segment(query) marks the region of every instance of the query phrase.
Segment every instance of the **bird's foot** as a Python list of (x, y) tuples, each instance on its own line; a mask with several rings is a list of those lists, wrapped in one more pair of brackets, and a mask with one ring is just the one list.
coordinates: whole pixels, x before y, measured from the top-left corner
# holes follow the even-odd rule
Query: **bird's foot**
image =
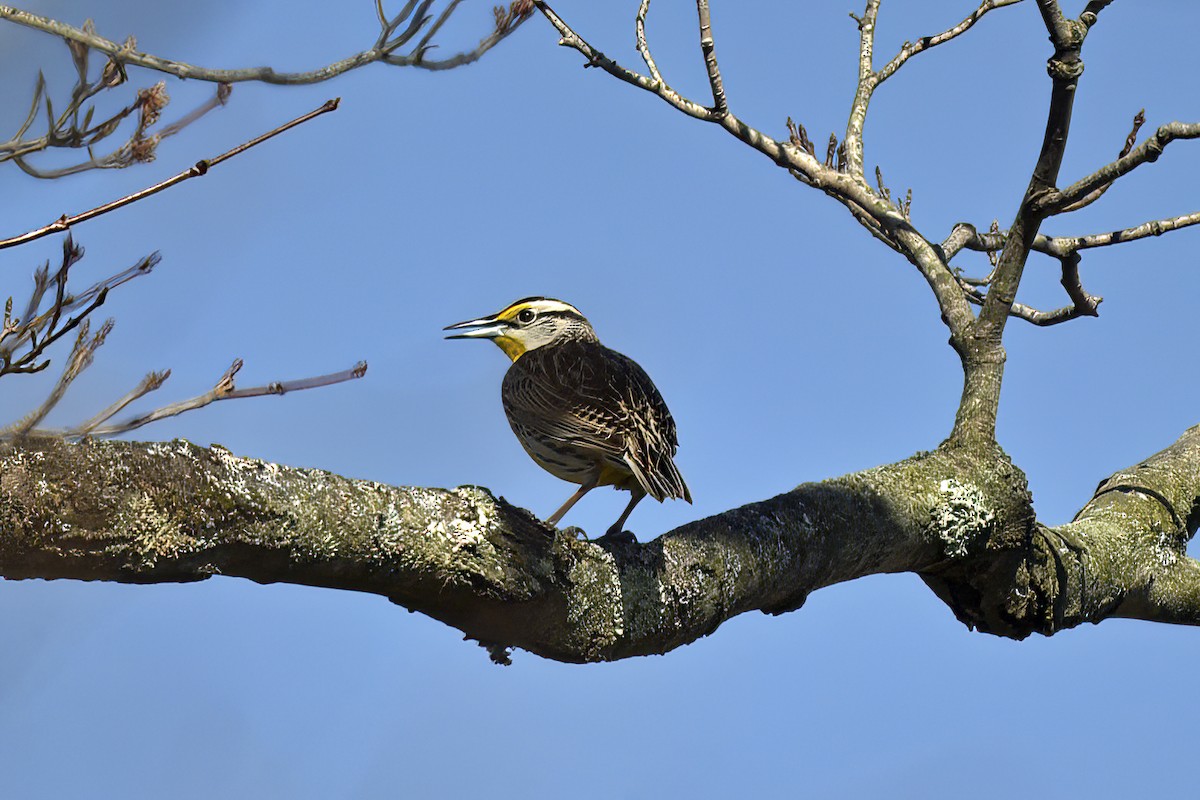
[(561, 532), (568, 535), (573, 539), (589, 540), (585, 530), (576, 526), (568, 526), (561, 529)]
[(621, 544), (637, 544), (637, 539), (634, 533), (626, 530), (622, 530), (616, 526), (611, 526), (605, 534), (595, 541), (606, 541)]

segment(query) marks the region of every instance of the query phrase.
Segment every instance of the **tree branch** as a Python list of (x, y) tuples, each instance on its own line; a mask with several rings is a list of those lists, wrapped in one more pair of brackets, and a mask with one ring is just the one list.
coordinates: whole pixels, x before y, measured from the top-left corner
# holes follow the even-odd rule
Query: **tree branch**
[(697, 0), (697, 5), (699, 24), (700, 43), (713, 100), (712, 114), (718, 118), (722, 117), (729, 111), (722, 80), (715, 54), (715, 43), (712, 32), (710, 13), (708, 0)]
[[(688, 525), (647, 544), (597, 544), (552, 531), (530, 515), (475, 487), (445, 490), (394, 487), (239, 458), (220, 448), (207, 450), (182, 442), (155, 444), (90, 442), (80, 445), (38, 439), (0, 451), (0, 574), (7, 578), (64, 577), (144, 583), (199, 580), (217, 574), (372, 592), (456, 626), (473, 638), (498, 646), (518, 646), (550, 658), (572, 662), (605, 660), (666, 651), (712, 632), (725, 619), (755, 608), (777, 614), (800, 606), (813, 589), (866, 574), (936, 564), (942, 557), (942, 542), (928, 531), (930, 509), (944, 498), (938, 482), (954, 475), (966, 480), (953, 456), (935, 455), (819, 484)], [(998, 510), (997, 523), (1006, 528), (1023, 524)], [(910, 489), (925, 499), (916, 503), (897, 502)], [(853, 529), (853, 538), (829, 535)]]
[(1050, 192), (1040, 199), (1037, 208), (1045, 214), (1056, 214), (1077, 208), (1091, 194), (1105, 190), (1118, 179), (1144, 164), (1156, 161), (1168, 144), (1178, 139), (1191, 139), (1200, 138), (1200, 123), (1171, 122), (1158, 128), (1155, 134), (1130, 152), (1059, 192)]
[[(711, 110), (696, 102), (686, 99), (673, 90), (658, 76), (650, 78), (623, 67), (594, 48), (567, 25), (547, 3), (538, 1), (533, 4), (560, 34), (559, 45), (577, 50), (587, 59), (584, 67), (598, 67), (616, 78), (656, 95), (678, 110), (690, 116), (707, 121), (714, 121)], [(639, 9), (639, 19), (642, 24), (644, 41), (644, 19), (650, 3), (646, 0)], [(649, 52), (647, 46), (642, 53), (644, 60)], [(647, 64), (653, 66), (653, 58)]]
[[(1005, 355), (1001, 341), (1008, 318), (1014, 315), (1014, 304), (1031, 247), (1046, 216), (1039, 204), (1047, 194), (1054, 192), (1066, 147), (1078, 81), (1083, 72), (1082, 47), (1088, 31), (1096, 21), (1096, 14), (1108, 3), (1090, 3), (1078, 20), (1068, 20), (1062, 14), (1057, 0), (1036, 0), (1045, 27), (1054, 46), (1054, 53), (1046, 66), (1052, 85), (1043, 142), (1027, 188), (989, 279), (990, 286), (970, 335), (956, 345), (964, 366), (964, 388), (951, 437), (957, 441), (994, 441)], [(1025, 315), (1026, 308), (1017, 305), (1016, 316)]]
[[(108, 291), (140, 275), (148, 274), (158, 262), (159, 256), (155, 253), (140, 260), (132, 267), (76, 295), (68, 292), (70, 268), (83, 257), (83, 251), (69, 235), (63, 240), (62, 263), (50, 279), (48, 263), (34, 273), (34, 287), (22, 318), (12, 317), (12, 297), (6, 302), (3, 328), (0, 332), (0, 375), (37, 373), (46, 368), (50, 362), (44, 357), (49, 347), (82, 324), (87, 325), (87, 317), (105, 302)], [(54, 298), (49, 309), (42, 310), (42, 301), (51, 283), (55, 288)], [(63, 317), (78, 309), (83, 309), (73, 316)]]
[(726, 619), (753, 609), (775, 614), (797, 609), (815, 589), (869, 574), (915, 570), (970, 627), (1015, 639), (1116, 616), (1200, 624), (1196, 569), (1182, 551), (1198, 520), (1191, 510), (1200, 496), (1200, 427), (1163, 452), (1105, 482), (1073, 523), (1053, 529), (1036, 524), (1023, 477), (1001, 452), (946, 446), (904, 461), (798, 489), (683, 526), (645, 544), (575, 540), (475, 486), (449, 490), (393, 487), (240, 458), (217, 446), (207, 450), (181, 441), (157, 444), (37, 439), (0, 447), (0, 575), (7, 578), (69, 578), (140, 583), (195, 581), (217, 574), (375, 593), (459, 628), (503, 660), (513, 645), (556, 660), (580, 662), (662, 653), (711, 633)]
[(845, 149), (846, 171), (860, 177), (864, 174), (864, 152), (863, 135), (869, 106), (875, 89), (891, 76), (912, 56), (957, 37), (968, 30), (981, 18), (991, 10), (1021, 2), (1021, 0), (985, 0), (975, 12), (957, 25), (935, 36), (922, 37), (916, 44), (906, 42), (898, 55), (877, 72), (874, 68), (875, 32), (880, 4), (880, 0), (867, 0), (862, 17), (850, 14), (857, 22), (860, 33), (858, 79), (843, 144)]
[(863, 150), (863, 131), (869, 103), (877, 81), (873, 68), (873, 58), (875, 30), (880, 0), (867, 0), (863, 16), (855, 17), (860, 33), (858, 78), (850, 115), (843, 143), (845, 150), (846, 171), (855, 176), (862, 177), (864, 171)]
[(1082, 47), (1088, 31), (1096, 20), (1096, 14), (1108, 3), (1091, 3), (1078, 20), (1068, 20), (1063, 16), (1057, 0), (1036, 0), (1055, 51), (1047, 66), (1052, 86), (1044, 138), (1033, 173), (997, 265), (996, 274), (979, 318), (982, 337), (997, 346), (1016, 296), (1028, 255), (1041, 224), (1047, 215), (1042, 199), (1054, 192), (1069, 134), (1071, 117), (1078, 81), (1083, 72)]
[[(1060, 281), (1072, 302), (1068, 305), (1048, 312), (1017, 302), (1012, 303), (1010, 307), (1010, 315), (1040, 327), (1047, 327), (1085, 316), (1098, 317), (1098, 306), (1103, 301), (1102, 297), (1091, 295), (1083, 288), (1078, 268), (1080, 258), (1078, 254), (1072, 253), (1060, 258), (1062, 266), (1062, 277)], [(992, 276), (982, 280), (975, 280), (968, 278), (961, 278), (962, 290), (969, 301), (982, 306), (986, 301), (986, 294), (978, 288), (987, 285), (992, 281)]]
[(922, 37), (915, 43), (905, 42), (900, 52), (878, 71), (876, 84), (882, 83), (890, 77), (913, 56), (956, 38), (967, 31), (986, 14), (995, 9), (1020, 3), (1024, 0), (985, 0), (974, 12), (956, 25), (936, 35)]
[[(1135, 226), (1111, 232), (1076, 236), (1054, 237), (1039, 233), (1032, 245), (1032, 250), (1056, 257), (1063, 257), (1087, 249), (1116, 245), (1166, 233), (1200, 224), (1200, 211), (1189, 214), (1145, 222)], [(1008, 234), (1000, 232), (981, 234), (969, 223), (959, 223), (941, 246), (948, 261), (964, 248), (979, 252), (996, 253), (1004, 248)], [(984, 285), (991, 280), (980, 281)]]
[[(104, 437), (120, 435), (160, 420), (201, 408), (218, 401), (270, 395), (283, 395), (289, 392), (323, 387), (361, 378), (367, 373), (367, 362), (360, 362), (350, 369), (315, 377), (275, 382), (265, 385), (241, 389), (236, 388), (234, 378), (243, 365), (242, 359), (236, 359), (211, 390), (198, 396), (162, 407), (117, 424), (105, 425), (99, 424), (113, 415), (128, 402), (123, 398), (96, 418), (76, 429), (60, 432), (39, 432), (43, 435), (53, 435), (75, 438), (85, 435)], [(152, 385), (147, 391), (157, 388), (170, 373), (153, 373), (145, 380)], [(140, 388), (131, 394), (140, 395), (147, 393)]]
[[(124, 75), (109, 64), (94, 83), (89, 79), (88, 49), (68, 41), (77, 73), (76, 84), (64, 109), (56, 115), (43, 76), (39, 74), (29, 113), (15, 135), (6, 142), (0, 143), (0, 163), (11, 161), (28, 174), (36, 178), (52, 179), (92, 169), (123, 168), (132, 164), (152, 161), (161, 142), (227, 102), (231, 88), (227, 83), (219, 85), (213, 97), (173, 123), (155, 131), (154, 127), (169, 101), (164, 82), (139, 90), (134, 101), (99, 122), (94, 121), (96, 106), (84, 104), (104, 90), (114, 88), (124, 82)], [(49, 170), (37, 168), (28, 162), (28, 156), (54, 148), (86, 149), (90, 156), (87, 160), (67, 167)], [(128, 139), (106, 155), (95, 156), (92, 149), (117, 131), (124, 119), (135, 115), (138, 122)], [(36, 138), (24, 138), (37, 117), (40, 109), (48, 121), (46, 133)]]
[(645, 22), (651, 0), (641, 0), (635, 20), (635, 39), (637, 49), (650, 73), (652, 80), (662, 84), (663, 80), (656, 63), (650, 51), (645, 31)]
[(921, 272), (932, 289), (953, 336), (963, 337), (974, 318), (950, 271), (929, 244), (913, 227), (899, 206), (873, 192), (865, 181), (831, 165), (820, 163), (803, 143), (782, 143), (747, 124), (730, 111), (720, 114), (678, 94), (664, 82), (645, 42), (644, 25), (650, 2), (643, 0), (637, 13), (638, 49), (654, 77), (648, 77), (626, 68), (604, 55), (577, 33), (543, 0), (535, 0), (534, 4), (558, 32), (560, 45), (577, 50), (587, 59), (584, 67), (597, 67), (618, 79), (656, 95), (673, 107), (691, 117), (719, 125), (740, 141), (756, 150), (806, 184), (819, 189), (845, 205), (860, 223), (873, 235), (903, 253)]
[[(55, 35), (108, 55), (116, 64), (137, 66), (173, 75), (179, 78), (224, 83), (251, 81), (285, 85), (318, 83), (369, 64), (379, 62), (395, 66), (410, 66), (430, 70), (444, 70), (472, 63), (514, 31), (533, 11), (526, 0), (516, 0), (509, 8), (497, 14), (495, 28), (472, 49), (441, 60), (427, 60), (426, 55), (431, 46), (427, 36), (408, 54), (396, 54), (396, 50), (407, 45), (431, 18), (425, 14), (434, 0), (423, 0), (417, 10), (415, 2), (408, 2), (394, 18), (386, 21), (378, 3), (382, 32), (373, 47), (314, 70), (303, 72), (278, 72), (270, 67), (239, 69), (210, 69), (138, 51), (132, 37), (122, 45), (96, 34), (86, 27), (82, 29), (8, 6), (0, 6), (0, 18)], [(460, 0), (455, 0), (432, 28), (435, 33)], [(410, 24), (397, 34), (401, 25), (406, 22)]]
[(334, 110), (338, 107), (339, 99), (331, 99), (316, 109), (213, 158), (199, 161), (188, 169), (155, 185), (73, 216), (64, 215), (54, 222), (35, 230), (6, 239), (0, 239), (0, 250), (21, 245), (49, 235), (65, 231), (73, 226), (101, 215), (154, 195), (184, 181), (207, 174), (209, 169), (247, 150), (315, 117)]

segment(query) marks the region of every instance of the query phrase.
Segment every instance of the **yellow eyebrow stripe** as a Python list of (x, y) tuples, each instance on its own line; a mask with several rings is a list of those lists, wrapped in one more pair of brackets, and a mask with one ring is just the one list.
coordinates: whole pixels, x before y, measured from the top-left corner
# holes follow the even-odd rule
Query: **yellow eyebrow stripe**
[(496, 315), (496, 319), (504, 321), (512, 320), (524, 309), (533, 307), (532, 303), (516, 303), (506, 308)]
[(539, 299), (518, 301), (514, 303), (495, 315), (495, 319), (503, 321), (513, 320), (522, 310), (531, 309), (538, 312), (569, 312), (583, 316), (574, 306), (564, 302), (547, 298), (537, 298)]

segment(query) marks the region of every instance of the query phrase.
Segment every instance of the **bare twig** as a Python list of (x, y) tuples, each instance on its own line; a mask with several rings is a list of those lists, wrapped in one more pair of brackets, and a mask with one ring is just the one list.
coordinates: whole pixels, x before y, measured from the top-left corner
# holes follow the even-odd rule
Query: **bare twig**
[(102, 345), (113, 326), (113, 321), (110, 317), (94, 336), (89, 336), (90, 322), (86, 319), (82, 319), (78, 334), (65, 368), (46, 399), (39, 407), (16, 423), (0, 430), (0, 440), (20, 439), (30, 434), (34, 429), (57, 404), (65, 394), (71, 383), (92, 363), (95, 351)]
[(114, 436), (134, 430), (156, 421), (197, 409), (222, 400), (270, 395), (282, 395), (288, 392), (323, 387), (363, 377), (367, 370), (366, 361), (360, 362), (350, 369), (312, 378), (280, 382), (244, 389), (236, 389), (234, 378), (244, 362), (237, 358), (210, 391), (195, 397), (159, 408), (116, 424), (94, 427), (89, 432), (90, 436), (99, 437)]
[(650, 5), (650, 0), (641, 0), (635, 21), (635, 39), (637, 49), (650, 73), (652, 79), (660, 84), (663, 80), (656, 63), (650, 52), (645, 32), (645, 21)]
[(1136, 226), (1112, 232), (1074, 237), (1047, 237), (1043, 243), (1040, 239), (1034, 243), (1035, 248), (1053, 255), (1064, 254), (1080, 250), (1117, 244), (1162, 234), (1194, 225), (1200, 224), (1200, 211), (1189, 214), (1165, 219), (1149, 221)]
[[(1081, 209), (1101, 198), (1114, 183), (1110, 181), (1092, 191), (1077, 201), (1062, 208), (1058, 213), (1070, 213)], [(1134, 116), (1131, 131), (1127, 136), (1124, 144), (1117, 157), (1122, 159), (1130, 153), (1136, 141), (1137, 134), (1145, 121), (1144, 108)]]
[[(414, 52), (419, 54), (419, 58), (423, 58), (428, 49), (435, 46), (431, 44), (433, 38), (441, 29), (453, 13), (456, 8), (461, 4), (462, 0), (451, 0), (439, 16), (427, 30), (417, 45)], [(496, 30), (501, 30), (508, 26), (509, 12), (502, 6), (498, 6), (493, 9)]]
[[(68, 109), (56, 117), (51, 110), (50, 99), (40, 90), (35, 92), (34, 111), (41, 101), (47, 110), (48, 130), (43, 136), (33, 139), (22, 139), (29, 126), (24, 124), (14, 138), (0, 145), (0, 163), (10, 160), (27, 174), (40, 179), (53, 179), (93, 169), (124, 168), (136, 163), (154, 161), (156, 150), (161, 141), (179, 132), (211, 111), (225, 104), (232, 88), (226, 84), (220, 85), (212, 98), (171, 124), (152, 132), (169, 100), (164, 82), (138, 92), (135, 101), (100, 123), (92, 124), (94, 107), (89, 107), (80, 121), (81, 101), (94, 95), (96, 88), (106, 88), (102, 77), (94, 86), (78, 83)], [(27, 160), (30, 155), (52, 148), (87, 149), (90, 158), (76, 164), (54, 169), (41, 169)], [(93, 148), (116, 131), (123, 120), (136, 113), (138, 123), (127, 140), (104, 156), (93, 155)]]
[[(131, 65), (166, 73), (181, 78), (223, 83), (250, 81), (289, 85), (317, 83), (371, 63), (380, 62), (395, 66), (409, 66), (431, 70), (443, 70), (474, 62), (515, 30), (529, 15), (528, 3), (518, 0), (511, 7), (517, 10), (507, 18), (504, 29), (497, 26), (474, 47), (443, 60), (428, 61), (424, 56), (430, 45), (426, 42), (406, 54), (397, 54), (396, 50), (408, 44), (429, 18), (421, 14), (414, 15), (417, 22), (396, 35), (396, 30), (411, 13), (415, 4), (410, 2), (390, 21), (386, 21), (381, 3), (375, 3), (383, 34), (373, 47), (314, 70), (303, 72), (278, 72), (270, 67), (239, 69), (210, 69), (138, 51), (132, 39), (122, 45), (98, 35), (86, 25), (81, 29), (8, 6), (0, 6), (0, 18), (55, 35), (105, 54), (119, 67)], [(422, 8), (428, 8), (433, 0), (424, 0)]]
[(62, 438), (77, 440), (87, 437), (98, 438), (117, 436), (157, 421), (207, 406), (217, 401), (271, 395), (282, 395), (289, 392), (324, 387), (357, 379), (366, 375), (367, 363), (360, 362), (350, 369), (315, 377), (274, 383), (237, 390), (234, 378), (244, 363), (238, 358), (209, 391), (195, 397), (168, 405), (114, 424), (103, 424), (133, 401), (159, 388), (170, 375), (170, 371), (149, 373), (133, 390), (86, 422), (69, 429), (39, 429), (35, 427), (62, 397), (70, 383), (91, 361), (92, 356), (111, 328), (111, 319), (97, 335), (88, 340), (85, 328), (76, 344), (70, 363), (46, 402), (35, 411), (20, 421), (0, 431), (0, 443), (28, 436)]
[[(681, 95), (665, 84), (652, 57), (647, 63), (653, 76), (642, 75), (607, 57), (576, 32), (543, 0), (533, 0), (534, 4), (560, 35), (559, 45), (577, 50), (586, 60), (585, 67), (596, 67), (624, 82), (654, 94), (677, 110), (694, 118), (718, 125), (740, 141), (758, 151), (798, 180), (822, 191), (841, 202), (869, 232), (891, 247), (902, 251), (908, 260), (916, 265), (932, 288), (953, 335), (963, 335), (974, 318), (952, 275), (930, 245), (912, 229), (901, 208), (877, 195), (857, 176), (849, 174), (847, 148), (839, 148), (836, 136), (831, 137), (831, 145), (825, 165), (818, 161), (811, 149), (803, 144), (799, 128), (789, 128), (789, 141), (782, 143), (753, 127), (728, 110), (721, 114)], [(638, 47), (644, 61), (650, 51), (644, 44), (644, 25), (648, 2), (641, 0), (637, 21), (640, 32)], [(897, 242), (905, 241), (903, 248)]]
[[(996, 264), (990, 290), (979, 318), (981, 336), (990, 341), (999, 341), (1017, 293), (1032, 244), (1043, 221), (1050, 213), (1046, 198), (1058, 194), (1055, 190), (1070, 131), (1070, 123), (1079, 78), (1083, 73), (1082, 48), (1088, 31), (1096, 20), (1096, 15), (1107, 3), (1089, 3), (1079, 21), (1067, 20), (1062, 13), (1057, 0), (1035, 0), (1054, 48), (1054, 53), (1047, 63), (1047, 70), (1052, 82), (1050, 101), (1043, 142), (1027, 188)], [(1098, 184), (1062, 204), (1068, 204), (1097, 188)]]
[[(1011, 303), (1010, 315), (1040, 327), (1047, 327), (1059, 324), (1084, 316), (1098, 317), (1098, 306), (1103, 301), (1102, 297), (1090, 295), (1083, 289), (1078, 271), (1078, 254), (1070, 257), (1062, 259), (1063, 274), (1061, 282), (1072, 301), (1071, 305), (1061, 307), (1051, 311), (1045, 311), (1017, 302)], [(982, 306), (986, 300), (986, 294), (979, 288), (982, 284), (963, 278), (960, 282), (964, 295), (971, 303)]]
[(891, 201), (891, 192), (886, 186), (883, 178), (881, 168), (876, 165), (875, 173), (877, 188), (880, 195), (886, 200)]
[[(81, 293), (68, 293), (66, 284), (68, 268), (82, 256), (83, 251), (68, 238), (64, 247), (64, 268), (60, 268), (54, 279), (57, 289), (54, 306), (45, 312), (40, 312), (41, 301), (50, 282), (47, 265), (34, 272), (34, 286), (23, 317), (19, 319), (6, 319), (5, 334), (0, 339), (0, 374), (37, 372), (49, 364), (37, 362), (45, 350), (59, 338), (52, 327), (62, 315), (86, 307), (86, 311), (76, 318), (76, 323), (104, 302), (100, 296), (135, 278), (149, 273), (162, 259), (157, 252), (144, 257), (127, 269), (96, 283)], [(14, 359), (15, 352), (28, 343), (31, 347), (30, 351)]]
[(707, 121), (715, 121), (711, 109), (683, 97), (669, 87), (659, 78), (648, 77), (626, 68), (609, 58), (593, 47), (566, 24), (549, 5), (541, 0), (534, 0), (534, 6), (549, 20), (561, 36), (559, 44), (579, 51), (587, 60), (585, 66), (599, 67), (609, 74), (625, 82), (655, 94), (678, 110), (690, 116)]
[(863, 131), (871, 96), (876, 84), (873, 66), (873, 58), (876, 23), (881, 0), (867, 0), (862, 17), (851, 15), (856, 20), (860, 34), (857, 84), (842, 146), (838, 152), (839, 171), (847, 171), (854, 176), (862, 176), (864, 165)]
[(975, 12), (957, 25), (937, 35), (923, 37), (915, 44), (906, 41), (900, 53), (879, 70), (873, 69), (875, 36), (880, 0), (866, 0), (863, 16), (851, 15), (856, 21), (860, 34), (858, 76), (855, 93), (843, 143), (845, 148), (845, 171), (854, 176), (862, 176), (864, 168), (864, 148), (863, 135), (869, 106), (875, 89), (892, 75), (913, 55), (953, 39), (970, 29), (976, 22), (991, 10), (1021, 2), (1021, 0), (985, 0)]
[(1059, 192), (1050, 192), (1040, 199), (1038, 207), (1045, 214), (1057, 214), (1084, 205), (1082, 201), (1094, 192), (1106, 190), (1114, 181), (1146, 163), (1154, 163), (1163, 152), (1166, 146), (1177, 139), (1200, 139), (1200, 123), (1171, 122), (1162, 126), (1143, 143), (1126, 154)]
[(95, 429), (121, 411), (130, 404), (145, 395), (160, 388), (169, 377), (172, 371), (168, 370), (148, 373), (136, 387), (109, 406), (85, 422), (70, 431), (68, 436), (81, 438), (87, 436)]
[(915, 43), (905, 42), (900, 52), (878, 71), (876, 77), (876, 85), (888, 79), (913, 56), (956, 38), (967, 31), (986, 14), (995, 9), (1019, 3), (1023, 0), (985, 0), (974, 12), (956, 25), (936, 35), (920, 37)]
[(54, 222), (41, 228), (7, 239), (0, 240), (0, 249), (19, 246), (52, 234), (68, 230), (72, 226), (149, 197), (186, 180), (206, 174), (210, 168), (248, 149), (309, 120), (337, 108), (339, 99), (328, 100), (320, 107), (211, 159), (199, 161), (188, 169), (155, 185), (73, 216), (64, 215)]
[[(83, 324), (88, 316), (105, 301), (109, 286), (106, 282), (100, 282), (77, 297), (68, 293), (69, 272), (72, 266), (82, 258), (84, 252), (69, 236), (64, 240), (62, 263), (51, 279), (48, 264), (34, 272), (34, 287), (22, 318), (14, 319), (11, 315), (11, 297), (6, 304), (5, 320), (0, 340), (0, 376), (8, 374), (27, 374), (39, 372), (50, 364), (43, 357), (46, 350), (65, 335)], [(110, 279), (124, 282), (151, 269), (158, 258), (156, 254), (145, 258), (132, 268)], [(42, 301), (46, 291), (52, 284), (55, 288), (54, 299), (49, 309), (41, 310)], [(81, 307), (81, 312), (63, 321), (63, 315)], [(27, 346), (28, 350), (22, 353), (17, 352)]]
[[(1200, 224), (1200, 211), (1184, 215), (1145, 222), (1138, 225), (1111, 232), (1076, 236), (1052, 237), (1040, 234), (1035, 238), (1031, 250), (1061, 258), (1082, 250), (1120, 244), (1166, 233)], [(948, 260), (962, 248), (994, 254), (1004, 247), (1007, 236), (995, 226), (989, 234), (978, 234), (974, 227), (966, 223), (958, 223), (946, 242), (954, 241), (960, 243), (954, 251), (946, 250)]]
[(715, 43), (712, 32), (709, 4), (708, 0), (697, 0), (697, 5), (699, 24), (700, 43), (713, 100), (712, 112), (715, 117), (720, 118), (725, 116), (728, 112), (728, 106), (722, 79), (715, 54)]

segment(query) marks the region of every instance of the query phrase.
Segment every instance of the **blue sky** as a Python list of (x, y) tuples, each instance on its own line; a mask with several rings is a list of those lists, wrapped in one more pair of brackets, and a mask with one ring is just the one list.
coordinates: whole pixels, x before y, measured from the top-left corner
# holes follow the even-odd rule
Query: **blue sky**
[[(148, 369), (173, 368), (161, 402), (201, 393), (239, 356), (243, 386), (371, 363), (366, 380), (319, 391), (219, 405), (148, 428), (143, 436), (220, 443), (239, 454), (403, 485), (479, 484), (546, 516), (572, 491), (528, 460), (505, 423), (498, 392), (507, 359), (486, 343), (442, 342), (440, 328), (533, 294), (561, 297), (587, 313), (605, 343), (639, 360), (663, 391), (680, 428), (679, 463), (696, 503), (641, 504), (630, 525), (643, 537), (810, 481), (889, 462), (935, 446), (950, 429), (961, 373), (924, 281), (836, 206), (726, 136), (580, 63), (537, 18), (475, 66), (441, 75), (371, 66), (315, 88), (236, 87), (230, 105), (162, 146), (153, 165), (45, 183), (5, 170), (4, 232), (15, 234), (161, 179), (338, 95), (343, 107), (155, 199), (79, 227), (81, 281), (97, 279), (158, 248), (163, 265), (109, 299), (118, 327), (52, 421), (80, 421), (135, 384)], [(198, 585), (142, 587), (61, 582), (0, 582), (0, 765), (11, 797), (393, 797), (397, 796), (606, 797), (776, 795), (923, 797), (1177, 795), (1189, 782), (1197, 704), (1186, 682), (1200, 646), (1194, 630), (1118, 620), (1019, 643), (968, 633), (914, 575), (878, 576), (816, 592), (801, 611), (778, 618), (744, 614), (706, 639), (665, 656), (579, 668), (520, 654), (503, 670), (454, 630), (371, 596), (218, 578)], [(1040, 518), (1067, 521), (1103, 477), (1169, 444), (1200, 417), (1187, 338), (1200, 275), (1194, 229), (1084, 255), (1084, 285), (1106, 298), (1100, 316), (1041, 331), (1013, 321), (999, 438), (1030, 480)], [(988, 15), (968, 36), (916, 58), (878, 92), (867, 128), (866, 157), (898, 192), (913, 187), (913, 222), (933, 239), (956, 223), (1010, 219), (1041, 141), (1050, 48), (1035, 6), (1029, 2)], [(732, 108), (777, 137), (791, 115), (820, 143), (845, 125), (856, 61), (855, 3), (712, 4), (718, 51)], [(127, 3), (30, 3), (26, 7), (120, 38), (133, 31), (145, 50), (209, 66), (311, 68), (368, 46), (377, 31), (371, 3)], [(1166, 1), (1113, 3), (1091, 34), (1063, 177), (1072, 180), (1114, 157), (1140, 107), (1152, 125), (1198, 115), (1186, 77), (1200, 6)], [(1196, 210), (1196, 145), (1181, 141), (1084, 212), (1046, 227), (1051, 234), (1093, 233)], [(17, 128), (40, 66), (61, 97), (69, 88), (67, 49), (45, 34), (0, 25), (4, 126)], [(689, 2), (652, 9), (648, 34), (667, 80), (699, 100), (707, 90)], [(633, 3), (560, 2), (555, 8), (597, 47), (634, 67)], [(884, 3), (878, 53), (957, 22), (974, 2)], [(1047, 308), (1063, 304), (1054, 262), (1036, 260), (1029, 267), (1021, 299)], [(573, 509), (566, 522), (602, 532), (627, 496), (598, 490)], [(12, 294), (60, 244), (47, 240), (2, 255)], [(466, 2), (442, 41), (471, 45), (491, 22), (486, 5)], [(48, 383), (7, 378), (0, 411), (9, 420), (37, 403)], [(170, 83), (176, 115), (210, 94), (210, 85)]]

